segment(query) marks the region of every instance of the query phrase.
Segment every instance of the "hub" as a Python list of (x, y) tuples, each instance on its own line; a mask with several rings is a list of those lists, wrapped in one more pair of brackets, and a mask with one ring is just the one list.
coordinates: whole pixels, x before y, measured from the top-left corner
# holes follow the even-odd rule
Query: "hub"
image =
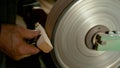
[(100, 43), (101, 43), (100, 36), (97, 35), (100, 33), (104, 33), (110, 30), (105, 26), (101, 25), (98, 25), (90, 29), (86, 35), (85, 41), (86, 45), (89, 49), (96, 50), (97, 50), (98, 46), (98, 43), (97, 45), (96, 41)]

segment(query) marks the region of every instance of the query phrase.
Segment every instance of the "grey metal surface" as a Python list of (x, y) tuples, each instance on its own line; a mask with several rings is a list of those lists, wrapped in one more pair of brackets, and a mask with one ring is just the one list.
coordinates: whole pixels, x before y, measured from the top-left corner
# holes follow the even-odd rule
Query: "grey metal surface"
[(55, 54), (53, 58), (55, 57), (58, 63), (58, 65), (62, 67), (63, 68), (116, 68), (119, 66), (120, 62), (120, 52), (116, 51), (117, 52), (111, 51), (98, 51), (92, 50), (87, 47), (85, 43), (85, 38), (90, 29), (98, 25), (103, 25), (107, 27), (110, 31), (115, 31), (113, 30), (119, 31), (120, 29), (120, 1), (118, 0), (79, 0), (71, 6), (66, 10), (65, 11), (59, 18), (57, 22), (56, 22), (57, 24), (55, 29), (53, 29), (54, 33), (52, 37), (53, 37), (54, 50), (54, 54)]

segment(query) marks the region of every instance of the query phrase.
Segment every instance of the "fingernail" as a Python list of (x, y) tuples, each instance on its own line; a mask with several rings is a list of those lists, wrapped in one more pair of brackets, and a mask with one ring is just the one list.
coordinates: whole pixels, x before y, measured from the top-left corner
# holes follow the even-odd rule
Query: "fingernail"
[(38, 36), (40, 34), (40, 30), (34, 30), (37, 34)]
[(39, 30), (35, 30), (33, 31), (40, 32), (40, 30)]

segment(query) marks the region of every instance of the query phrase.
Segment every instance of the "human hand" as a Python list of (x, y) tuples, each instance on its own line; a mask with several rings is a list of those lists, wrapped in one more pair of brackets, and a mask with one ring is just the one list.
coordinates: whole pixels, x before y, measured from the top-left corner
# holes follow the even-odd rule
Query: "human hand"
[(34, 38), (38, 36), (40, 31), (37, 31), (29, 30), (25, 28), (19, 26), (11, 25), (1, 25), (0, 41), (0, 51), (1, 51), (15, 60), (19, 60), (26, 57), (36, 54), (40, 51), (39, 49), (31, 44), (26, 43), (25, 39), (30, 39)]

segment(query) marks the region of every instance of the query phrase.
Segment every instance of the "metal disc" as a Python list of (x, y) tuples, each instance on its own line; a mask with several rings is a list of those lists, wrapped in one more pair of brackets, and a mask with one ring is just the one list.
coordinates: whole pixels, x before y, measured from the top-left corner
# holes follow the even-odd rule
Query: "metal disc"
[(85, 40), (88, 40), (86, 39), (85, 39), (89, 31), (94, 27), (99, 25), (104, 26), (110, 30), (111, 31), (115, 31), (113, 30), (119, 31), (120, 29), (120, 1), (118, 0), (79, 0), (70, 5), (64, 10), (58, 18), (56, 22), (56, 25), (54, 25), (54, 29), (52, 31), (51, 39), (53, 43), (54, 47), (54, 49), (53, 54), (54, 52), (53, 58), (57, 61), (57, 65), (61, 68), (108, 68), (106, 67), (117, 68), (120, 64), (120, 52), (101, 51), (97, 51), (90, 49), (86, 46)]

